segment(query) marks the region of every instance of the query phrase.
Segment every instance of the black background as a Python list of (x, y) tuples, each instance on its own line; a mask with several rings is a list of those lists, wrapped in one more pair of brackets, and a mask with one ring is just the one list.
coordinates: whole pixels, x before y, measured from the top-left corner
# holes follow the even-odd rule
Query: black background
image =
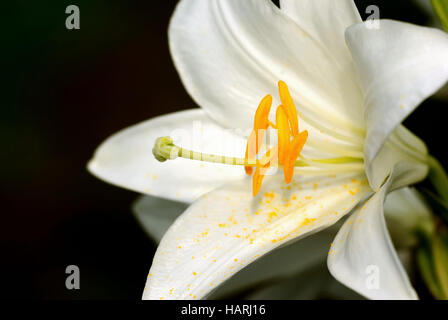
[[(7, 298), (66, 299), (140, 299), (155, 246), (139, 227), (129, 209), (137, 194), (108, 185), (89, 175), (85, 168), (96, 147), (107, 137), (118, 130), (154, 116), (196, 106), (183, 88), (170, 58), (167, 42), (167, 26), (176, 1), (158, 0), (128, 1), (85, 0), (71, 1), (2, 1), (1, 97), (2, 109), (0, 136), (2, 160), (0, 168), (2, 208), (0, 239), (1, 265), (1, 293)], [(442, 102), (431, 98), (406, 121), (406, 125), (429, 144), (431, 153), (443, 161), (446, 145), (444, 141), (446, 125)], [(368, 5), (376, 4), (380, 7), (382, 18), (391, 18), (423, 25), (428, 24), (428, 17), (409, 0), (355, 1), (362, 13)], [(81, 269), (81, 290), (66, 290), (65, 285), (65, 266), (76, 263)], [(78, 5), (81, 12), (81, 30), (65, 29), (65, 8), (70, 4)]]

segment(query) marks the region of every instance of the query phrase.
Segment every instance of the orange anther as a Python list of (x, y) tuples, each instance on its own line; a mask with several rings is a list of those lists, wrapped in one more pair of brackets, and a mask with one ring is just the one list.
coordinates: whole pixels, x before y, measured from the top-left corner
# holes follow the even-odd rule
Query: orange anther
[(286, 183), (288, 184), (291, 182), (294, 170), (294, 166), (296, 161), (300, 154), (307, 140), (308, 136), (308, 132), (305, 130), (296, 136), (292, 141), (289, 146), (289, 148), (285, 162), (283, 165), (284, 167), (284, 175)]
[[(256, 196), (259, 192), (265, 175), (270, 168), (279, 164), (283, 165), (285, 181), (289, 184), (292, 179), (294, 171), (295, 163), (301, 152), (308, 137), (308, 131), (299, 132), (298, 117), (296, 108), (288, 88), (285, 82), (279, 81), (279, 87), (280, 97), (282, 104), (277, 108), (276, 115), (276, 125), (269, 121), (269, 115), (272, 104), (272, 97), (268, 95), (264, 97), (256, 111), (254, 122), (254, 128), (248, 140), (246, 151), (245, 159), (255, 161), (263, 143), (265, 132), (270, 126), (278, 130), (278, 145), (271, 149), (261, 160), (257, 161), (256, 168), (253, 178), (253, 195)], [(245, 166), (246, 173), (250, 175), (253, 173), (253, 166)]]
[[(246, 149), (245, 160), (254, 160), (260, 149), (263, 141), (266, 130), (270, 126), (269, 115), (272, 104), (272, 95), (268, 95), (263, 98), (258, 107), (255, 115), (254, 124), (254, 129), (249, 137)], [(245, 166), (246, 174), (250, 175), (254, 172), (251, 166)]]
[(272, 96), (270, 95), (266, 95), (262, 100), (259, 105), (255, 114), (254, 125), (254, 130), (258, 130), (261, 129), (265, 130), (268, 128), (269, 124), (269, 115), (272, 104)]
[(299, 130), (298, 123), (298, 117), (296, 108), (287, 86), (285, 82), (281, 81), (280, 80), (278, 84), (279, 88), (280, 98), (283, 105), (284, 106), (291, 126), (292, 134), (294, 136), (298, 135)]
[(259, 193), (264, 177), (271, 166), (272, 167), (277, 166), (278, 156), (278, 149), (276, 145), (275, 147), (268, 151), (266, 155), (260, 161), (260, 165), (258, 165), (256, 169), (254, 174), (252, 183), (253, 183), (252, 190), (253, 188), (253, 195), (254, 197)]
[(278, 137), (279, 162), (282, 166), (286, 158), (291, 137), (289, 124), (288, 119), (285, 108), (282, 106), (278, 106), (276, 113), (276, 118), (278, 133)]

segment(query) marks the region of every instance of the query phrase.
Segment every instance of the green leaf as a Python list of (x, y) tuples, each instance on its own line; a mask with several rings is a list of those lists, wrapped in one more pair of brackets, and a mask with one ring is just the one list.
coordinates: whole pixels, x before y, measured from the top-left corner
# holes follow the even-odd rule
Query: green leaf
[(448, 0), (431, 0), (431, 3), (434, 10), (436, 14), (441, 22), (444, 28), (448, 33)]

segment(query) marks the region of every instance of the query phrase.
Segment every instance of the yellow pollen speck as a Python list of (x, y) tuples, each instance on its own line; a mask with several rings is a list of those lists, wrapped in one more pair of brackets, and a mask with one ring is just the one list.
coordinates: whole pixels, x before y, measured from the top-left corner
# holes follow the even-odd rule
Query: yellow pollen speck
[(233, 260), (236, 262), (239, 260), (236, 258)]
[(301, 225), (302, 226), (306, 226), (315, 221), (316, 221), (316, 218), (310, 218), (312, 219), (308, 218), (305, 218)]
[(223, 228), (227, 226), (226, 225), (225, 223), (221, 223), (220, 225), (219, 223), (219, 227)]
[(306, 196), (305, 199), (307, 200), (311, 200), (312, 198), (312, 196)]
[(198, 274), (196, 272), (192, 272), (194, 273), (192, 274), (196, 276)]
[(267, 198), (274, 198), (274, 192), (267, 192), (263, 195)]
[(178, 246), (179, 249), (183, 248), (181, 247), (183, 246)]

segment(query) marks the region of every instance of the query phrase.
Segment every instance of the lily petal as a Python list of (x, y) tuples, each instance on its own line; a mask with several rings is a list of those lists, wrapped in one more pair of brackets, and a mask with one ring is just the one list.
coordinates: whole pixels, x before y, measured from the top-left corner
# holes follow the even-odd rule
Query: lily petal
[(162, 136), (171, 136), (177, 145), (199, 151), (232, 156), (244, 157), (245, 141), (241, 136), (219, 126), (206, 115), (203, 110), (195, 109), (161, 116), (136, 125), (117, 133), (109, 138), (97, 149), (93, 158), (88, 165), (89, 171), (99, 178), (116, 185), (135, 191), (177, 201), (192, 202), (202, 195), (226, 183), (244, 178), (244, 171), (241, 167), (220, 165), (182, 159), (178, 159), (161, 163), (155, 159), (152, 150), (155, 140)]
[(388, 300), (407, 299), (414, 299), (418, 298), (398, 257), (391, 240), (386, 224), (383, 211), (386, 194), (394, 188), (394, 181), (406, 173), (409, 167), (405, 165), (398, 164), (387, 181), (380, 190), (371, 197), (363, 206), (359, 206), (344, 224), (338, 233), (331, 247), (328, 258), (328, 267), (332, 275), (338, 280), (350, 288), (370, 299), (384, 299)]
[[(285, 81), (289, 87), (294, 100), (301, 112), (316, 121), (324, 121), (323, 114), (330, 120), (326, 125), (345, 130), (351, 126), (363, 130), (362, 93), (350, 62), (337, 60), (342, 49), (335, 55), (322, 43), (322, 39), (314, 38), (324, 33), (326, 29), (319, 30), (317, 24), (307, 23), (300, 26), (278, 8), (269, 0), (224, 0), (218, 1), (182, 0), (177, 6), (169, 27), (169, 42), (173, 59), (186, 89), (199, 105), (205, 109), (217, 121), (227, 127), (248, 128), (252, 127), (252, 118), (261, 97), (277, 91), (276, 85), (279, 80)], [(311, 22), (316, 6), (304, 6), (303, 16)], [(332, 6), (330, 1), (326, 1), (318, 9), (331, 13)], [(345, 44), (339, 37), (330, 43), (341, 41), (339, 49)], [(274, 97), (274, 104), (279, 104), (278, 97)], [(351, 18), (344, 25), (353, 22)]]
[(143, 299), (191, 299), (204, 297), (224, 281), (241, 269), (277, 247), (332, 225), (348, 212), (362, 199), (371, 192), (364, 175), (346, 175), (326, 177), (301, 177), (293, 180), (291, 188), (287, 188), (280, 173), (267, 177), (259, 195), (255, 198), (251, 197), (250, 178), (224, 186), (204, 196), (188, 208), (169, 229), (163, 238), (155, 255), (143, 295)]
[(388, 138), (397, 127), (419, 104), (439, 90), (448, 81), (448, 34), (436, 29), (421, 27), (401, 22), (386, 20), (381, 20), (380, 29), (371, 29), (364, 23), (350, 27), (346, 33), (347, 43), (351, 51), (362, 85), (365, 97), (364, 107), (367, 126), (367, 134), (364, 148), (367, 174), (373, 189), (377, 189), (384, 181), (394, 164), (390, 164), (388, 170), (374, 170), (375, 163), (382, 147)]
[(280, 0), (280, 6), (282, 11), (291, 18), (304, 30), (322, 46), (332, 54), (339, 63), (352, 72), (354, 76), (356, 75), (349, 50), (345, 42), (345, 32), (348, 27), (362, 22), (361, 17), (353, 0), (341, 0), (337, 1), (331, 0)]

